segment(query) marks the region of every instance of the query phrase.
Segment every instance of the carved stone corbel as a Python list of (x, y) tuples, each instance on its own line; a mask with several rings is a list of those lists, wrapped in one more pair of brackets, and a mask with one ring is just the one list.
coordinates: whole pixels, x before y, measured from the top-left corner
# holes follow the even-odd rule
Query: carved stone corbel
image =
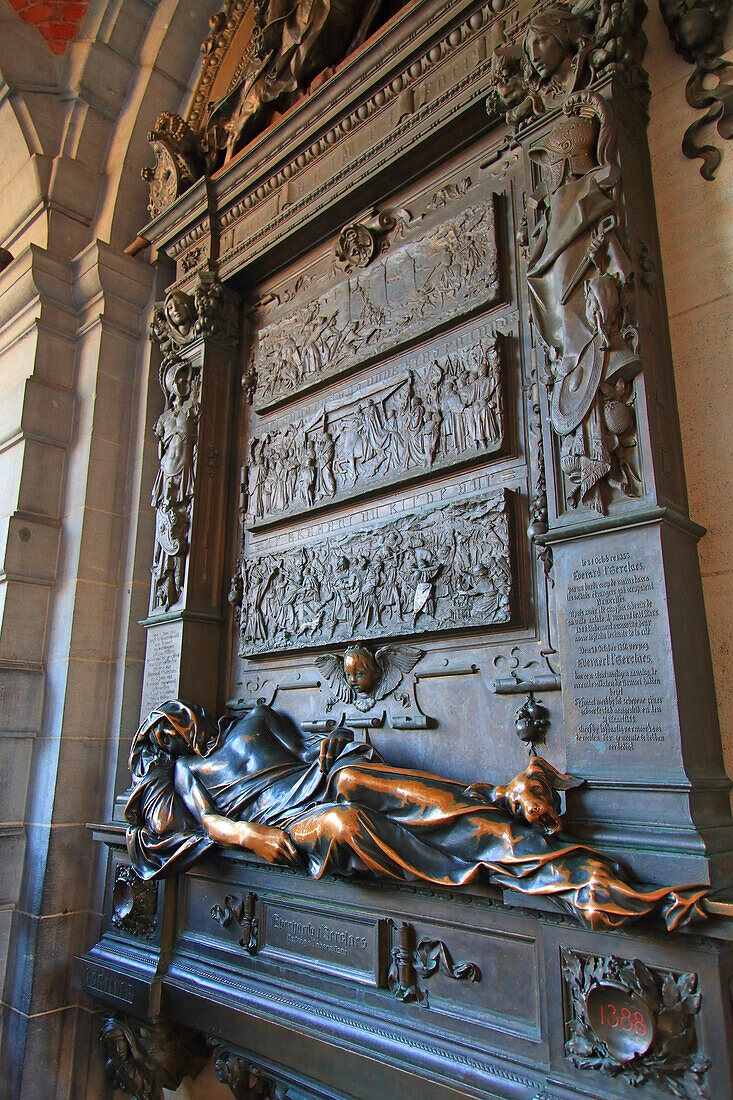
[(259, 1067), (251, 1063), (244, 1057), (214, 1039), (209, 1039), (209, 1045), (213, 1048), (214, 1068), (218, 1082), (228, 1086), (236, 1100), (287, 1100), (288, 1090)]
[[(700, 174), (707, 180), (712, 180), (722, 159), (722, 152), (714, 145), (697, 143), (701, 130), (709, 124), (716, 123), (717, 132), (724, 140), (733, 138), (733, 64), (722, 59), (724, 48), (723, 38), (733, 6), (731, 0), (659, 0), (660, 10), (675, 50), (695, 68), (686, 85), (686, 102), (693, 108), (706, 111), (705, 115), (691, 124), (685, 132), (682, 144), (683, 154), (690, 159), (702, 159)], [(711, 77), (716, 81), (714, 85), (708, 87)]]
[(137, 1100), (162, 1100), (162, 1089), (176, 1090), (185, 1076), (198, 1077), (208, 1058), (206, 1043), (199, 1033), (165, 1020), (142, 1021), (120, 1014), (106, 1018), (99, 1036), (106, 1059), (105, 1071), (112, 1088), (128, 1093)]

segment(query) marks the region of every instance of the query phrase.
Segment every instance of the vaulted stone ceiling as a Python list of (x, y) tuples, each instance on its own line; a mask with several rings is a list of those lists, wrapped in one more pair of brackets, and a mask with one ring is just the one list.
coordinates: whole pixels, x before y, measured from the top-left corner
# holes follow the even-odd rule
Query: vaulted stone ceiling
[(78, 2), (68, 2), (56, 0), (52, 2), (37, 2), (37, 0), (8, 0), (24, 21), (36, 27), (53, 54), (63, 55), (68, 46), (78, 35), (91, 0), (78, 0)]

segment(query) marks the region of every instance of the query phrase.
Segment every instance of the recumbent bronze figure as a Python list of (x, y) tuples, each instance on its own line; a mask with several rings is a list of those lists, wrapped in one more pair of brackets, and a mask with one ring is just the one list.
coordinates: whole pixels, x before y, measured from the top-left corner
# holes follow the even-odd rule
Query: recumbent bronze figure
[(128, 853), (137, 872), (144, 880), (183, 872), (216, 845), (248, 850), (270, 862), (304, 868), (314, 879), (329, 874), (457, 886), (485, 880), (526, 895), (544, 895), (592, 928), (616, 928), (648, 914), (661, 915), (670, 930), (704, 916), (705, 887), (656, 888), (633, 885), (610, 859), (562, 834), (557, 791), (577, 786), (582, 781), (560, 773), (538, 755), (509, 785), (466, 784), (388, 765), (372, 745), (354, 740), (351, 730), (339, 728), (326, 738), (310, 738), (285, 716), (260, 705), (241, 718), (225, 718), (215, 725), (197, 706), (171, 700), (152, 712), (136, 733), (129, 756), (134, 785), (126, 807)]

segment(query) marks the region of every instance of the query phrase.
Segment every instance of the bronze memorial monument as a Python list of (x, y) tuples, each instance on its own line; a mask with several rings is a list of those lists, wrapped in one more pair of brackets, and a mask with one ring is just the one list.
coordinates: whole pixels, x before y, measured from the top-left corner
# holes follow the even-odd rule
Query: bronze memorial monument
[(174, 272), (151, 321), (151, 357), (163, 394), (153, 428), (159, 451), (150, 486), (155, 520), (141, 721), (130, 747), (131, 784), (94, 834), (110, 848), (102, 939), (76, 961), (79, 984), (108, 1011), (101, 1036), (112, 1083), (147, 1100), (199, 1073), (207, 1059), (235, 1097), (321, 1100), (520, 1098), (732, 1097), (733, 823), (721, 753), (696, 550), (701, 531), (688, 517), (646, 136), (643, 2), (500, 0), (229, 0), (213, 12), (186, 118), (162, 113), (151, 135), (150, 223), (142, 232)]

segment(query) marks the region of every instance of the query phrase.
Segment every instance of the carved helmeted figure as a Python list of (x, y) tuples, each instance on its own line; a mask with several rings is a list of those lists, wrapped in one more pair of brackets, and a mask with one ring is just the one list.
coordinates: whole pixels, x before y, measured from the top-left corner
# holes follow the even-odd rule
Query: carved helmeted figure
[(457, 886), (484, 879), (529, 895), (545, 895), (592, 927), (615, 928), (646, 914), (658, 913), (671, 929), (704, 915), (702, 887), (673, 890), (638, 888), (625, 881), (619, 869), (596, 852), (561, 834), (556, 790), (576, 786), (579, 781), (561, 774), (537, 756), (508, 786), (474, 786), (387, 765), (372, 746), (353, 741), (349, 730), (339, 729), (336, 736), (311, 742), (288, 718), (260, 705), (243, 718), (211, 723), (200, 710), (179, 702), (169, 702), (152, 712), (135, 735), (129, 760), (135, 786), (126, 807), (128, 849), (133, 866), (144, 880), (182, 872), (217, 844), (250, 850), (266, 860), (305, 867), (314, 879), (333, 873)]
[(598, 484), (612, 472), (613, 456), (604, 428), (602, 384), (609, 385), (638, 371), (638, 359), (621, 334), (622, 316), (621, 292), (631, 272), (631, 264), (619, 238), (617, 192), (619, 173), (613, 162), (614, 134), (609, 109), (604, 100), (591, 92), (575, 93), (565, 101), (563, 115), (544, 140), (530, 150), (530, 157), (542, 166), (544, 181), (534, 196), (539, 211), (526, 275), (536, 327), (550, 354), (554, 379), (551, 403), (552, 425), (563, 439), (562, 462), (564, 471), (577, 487), (576, 495), (584, 504), (603, 510)]

